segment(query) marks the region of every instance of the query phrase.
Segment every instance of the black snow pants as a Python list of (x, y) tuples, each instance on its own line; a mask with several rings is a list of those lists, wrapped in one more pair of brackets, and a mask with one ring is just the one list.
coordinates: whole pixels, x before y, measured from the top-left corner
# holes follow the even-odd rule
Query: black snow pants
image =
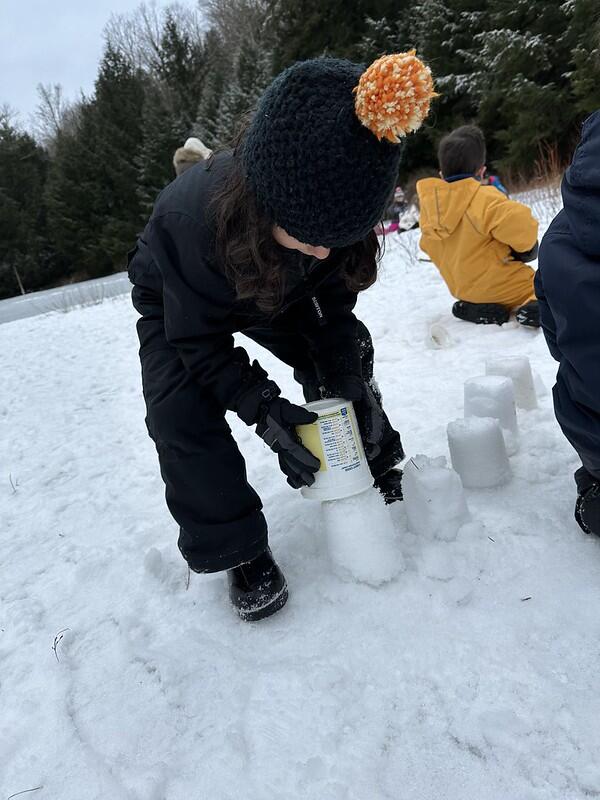
[[(146, 422), (149, 433), (156, 445), (162, 477), (166, 487), (166, 502), (173, 517), (180, 527), (179, 548), (192, 570), (199, 572), (214, 572), (232, 568), (259, 555), (267, 545), (267, 527), (260, 498), (248, 482), (244, 461), (225, 419), (225, 409), (191, 377), (185, 368), (175, 348), (169, 345), (151, 308), (144, 303), (141, 293), (134, 286), (133, 303), (142, 316), (138, 326), (143, 389), (147, 411)], [(289, 334), (269, 328), (251, 328), (241, 331), (294, 369), (295, 379), (302, 385), (306, 401), (318, 399), (319, 393), (315, 367), (308, 355), (305, 340), (298, 334)], [(390, 425), (387, 419), (381, 454), (371, 466), (374, 475), (381, 475), (401, 460), (403, 453), (399, 434)], [(372, 381), (374, 355), (371, 337), (365, 326), (359, 322), (359, 335), (364, 379)], [(142, 332), (147, 321), (145, 331), (152, 330), (151, 337)], [(277, 469), (277, 461), (273, 457), (273, 469)]]

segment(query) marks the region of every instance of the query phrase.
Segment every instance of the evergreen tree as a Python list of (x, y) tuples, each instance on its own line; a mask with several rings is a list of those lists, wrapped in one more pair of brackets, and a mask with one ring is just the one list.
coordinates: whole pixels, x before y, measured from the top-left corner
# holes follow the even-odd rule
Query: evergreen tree
[(330, 0), (326, 3), (315, 0), (304, 0), (300, 3), (295, 0), (271, 0), (269, 5), (276, 45), (274, 49), (274, 72), (277, 73), (295, 61), (323, 55), (353, 59), (360, 58), (360, 43), (368, 28), (367, 19), (389, 18), (400, 9), (405, 7), (404, 2), (398, 3), (391, 0), (359, 0), (349, 3), (344, 0)]
[(414, 5), (404, 2), (395, 4), (393, 12), (384, 17), (366, 19), (366, 28), (359, 45), (359, 50), (364, 60), (369, 62), (383, 54), (414, 49), (431, 67), (439, 96), (433, 103), (430, 118), (416, 134), (408, 137), (404, 143), (405, 152), (400, 169), (400, 178), (411, 184), (415, 175), (436, 166), (435, 147), (441, 133), (472, 118), (476, 112), (462, 49), (469, 45), (474, 29), (482, 24), (483, 13), (471, 10), (469, 0), (422, 0)]
[(139, 228), (140, 209), (137, 188), (137, 158), (141, 142), (143, 91), (143, 80), (122, 55), (108, 47), (102, 61), (93, 99), (82, 106), (79, 123), (74, 131), (60, 135), (48, 190), (48, 204), (56, 250), (72, 271), (79, 271), (88, 276), (103, 275), (123, 267), (124, 255), (131, 245)]
[(48, 165), (47, 154), (27, 133), (19, 131), (4, 114), (0, 119), (0, 298), (40, 288), (52, 281), (57, 276), (57, 265), (50, 252), (47, 240), (47, 223), (44, 205), (40, 201), (43, 194)]
[(76, 270), (82, 270), (85, 277), (85, 265), (83, 261), (83, 249), (86, 239), (95, 236), (90, 219), (92, 203), (97, 191), (90, 165), (92, 150), (89, 146), (90, 117), (92, 112), (90, 102), (82, 102), (70, 127), (59, 131), (53, 146), (54, 156), (50, 166), (44, 200), (48, 212), (49, 236), (53, 250), (62, 266), (62, 274), (64, 278), (72, 276)]
[(215, 147), (219, 141), (219, 132), (221, 128), (220, 117), (220, 109), (226, 89), (229, 85), (233, 68), (231, 54), (227, 52), (223, 41), (215, 30), (211, 29), (207, 32), (204, 42), (204, 59), (207, 66), (207, 72), (202, 87), (199, 98), (194, 126), (194, 135), (198, 136), (208, 147)]
[(365, 30), (357, 45), (357, 54), (361, 61), (368, 64), (385, 53), (398, 52), (403, 52), (410, 49), (407, 20), (403, 17), (390, 19), (386, 17), (376, 18), (368, 17), (365, 22)]
[(577, 115), (567, 76), (571, 55), (568, 39), (564, 34), (567, 26), (564, 4), (558, 0), (488, 0), (488, 30), (474, 34), (470, 47), (464, 50), (467, 62), (472, 68), (471, 80), (479, 103), (478, 118), (488, 137), (492, 150), (502, 154), (499, 163), (507, 169), (531, 176), (542, 142), (556, 142), (561, 149), (570, 137)]
[(91, 269), (114, 270), (123, 266), (125, 254), (135, 240), (140, 212), (137, 191), (137, 167), (136, 162), (142, 139), (143, 79), (122, 56), (109, 49), (105, 53), (96, 85), (93, 119), (94, 158), (92, 166), (99, 182), (99, 202), (96, 209), (100, 224), (100, 236), (86, 248)]
[(172, 161), (175, 150), (183, 144), (191, 131), (182, 117), (171, 114), (167, 88), (154, 81), (148, 80), (144, 98), (142, 117), (142, 144), (136, 160), (138, 168), (138, 179), (137, 190), (141, 213), (140, 222), (144, 222), (150, 214), (158, 193), (174, 178), (174, 170)]
[(239, 52), (237, 56), (235, 66), (222, 97), (219, 107), (219, 116), (217, 130), (217, 139), (221, 142), (228, 142), (236, 132), (242, 118), (247, 112), (253, 110), (260, 96), (272, 78), (271, 53), (260, 43), (250, 38), (243, 41)]
[(166, 90), (163, 95), (164, 104), (169, 107), (172, 116), (178, 118), (176, 123), (188, 132), (194, 123), (202, 84), (205, 74), (205, 66), (204, 49), (201, 41), (193, 39), (190, 32), (181, 29), (181, 23), (171, 10), (167, 10), (160, 43), (158, 77)]
[(572, 149), (574, 132), (581, 117), (598, 106), (600, 98), (596, 75), (600, 57), (598, 39), (600, 10), (592, 0), (420, 0), (408, 15), (400, 10), (384, 18), (369, 20), (361, 44), (362, 50), (370, 56), (376, 50), (389, 52), (414, 46), (432, 69), (440, 97), (434, 102), (431, 116), (418, 134), (407, 141), (403, 169), (405, 173), (418, 165), (434, 164), (435, 145), (444, 133), (466, 122), (475, 122), (483, 128), (488, 144), (489, 161), (509, 173), (531, 176), (542, 148), (552, 144), (565, 159)]
[(563, 4), (562, 8), (568, 20), (568, 27), (565, 35), (571, 50), (572, 68), (568, 75), (575, 100), (575, 107), (578, 112), (585, 115), (600, 107), (600, 82), (598, 78), (600, 71), (600, 7), (597, 0), (569, 0)]
[(138, 169), (138, 197), (140, 202), (142, 219), (146, 219), (150, 213), (157, 195), (174, 176), (172, 160), (174, 152), (195, 130), (195, 121), (202, 84), (206, 74), (205, 49), (201, 40), (195, 39), (190, 32), (182, 29), (181, 19), (171, 10), (166, 11), (158, 53), (158, 67), (155, 74), (148, 75), (145, 84), (142, 118), (142, 141), (139, 154), (136, 161)]

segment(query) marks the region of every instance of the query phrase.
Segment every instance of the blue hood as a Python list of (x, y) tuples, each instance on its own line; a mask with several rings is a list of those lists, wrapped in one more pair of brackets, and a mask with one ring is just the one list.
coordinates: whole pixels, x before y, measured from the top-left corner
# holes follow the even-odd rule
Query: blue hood
[(600, 111), (596, 111), (584, 122), (581, 140), (575, 152), (572, 163), (566, 172), (562, 184), (562, 193), (564, 208), (574, 240), (581, 251), (591, 256), (600, 256)]

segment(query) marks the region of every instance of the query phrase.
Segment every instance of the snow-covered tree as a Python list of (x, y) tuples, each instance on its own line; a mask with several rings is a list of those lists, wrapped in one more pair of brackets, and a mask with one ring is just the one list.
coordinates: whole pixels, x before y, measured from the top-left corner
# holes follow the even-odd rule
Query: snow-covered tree
[(217, 136), (220, 141), (225, 142), (235, 133), (243, 116), (253, 110), (259, 97), (270, 81), (272, 72), (271, 55), (259, 42), (248, 39), (243, 42), (238, 53), (232, 73), (222, 97), (222, 101), (219, 107), (219, 122), (217, 130)]

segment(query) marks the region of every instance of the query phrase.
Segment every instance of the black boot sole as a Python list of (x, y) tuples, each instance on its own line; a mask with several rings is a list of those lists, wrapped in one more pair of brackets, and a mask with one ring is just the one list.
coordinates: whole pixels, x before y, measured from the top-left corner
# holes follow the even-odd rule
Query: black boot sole
[(577, 499), (576, 503), (574, 516), (577, 523), (584, 533), (588, 535), (592, 533), (583, 520), (582, 514), (581, 510), (583, 502), (583, 497), (579, 496)]
[(235, 608), (241, 620), (247, 622), (253, 622), (262, 620), (274, 614), (282, 608), (286, 603), (288, 599), (288, 589), (286, 584), (283, 588), (280, 593), (265, 605), (258, 608), (250, 609), (245, 609)]
[(509, 321), (510, 315), (509, 311), (501, 305), (492, 303), (486, 304), (476, 304), (465, 301), (457, 301), (452, 308), (452, 315), (459, 319), (476, 324), (489, 325), (494, 324), (501, 326)]

